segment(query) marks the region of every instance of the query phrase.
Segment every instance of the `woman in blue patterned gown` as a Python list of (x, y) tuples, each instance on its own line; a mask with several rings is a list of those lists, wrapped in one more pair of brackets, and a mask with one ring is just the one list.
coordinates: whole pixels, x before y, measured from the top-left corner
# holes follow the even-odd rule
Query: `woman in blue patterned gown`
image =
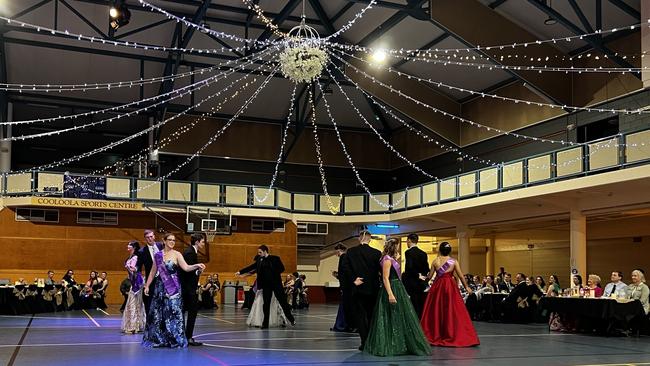
[[(203, 263), (188, 265), (181, 254), (173, 249), (175, 245), (175, 236), (168, 233), (163, 236), (163, 250), (154, 254), (154, 261), (144, 289), (145, 296), (152, 296), (151, 304), (147, 318), (148, 322), (145, 329), (143, 339), (143, 345), (147, 347), (187, 347), (188, 343), (184, 332), (183, 311), (181, 289), (177, 273), (179, 268), (187, 272), (206, 269)], [(149, 285), (154, 281), (153, 294), (149, 294)]]

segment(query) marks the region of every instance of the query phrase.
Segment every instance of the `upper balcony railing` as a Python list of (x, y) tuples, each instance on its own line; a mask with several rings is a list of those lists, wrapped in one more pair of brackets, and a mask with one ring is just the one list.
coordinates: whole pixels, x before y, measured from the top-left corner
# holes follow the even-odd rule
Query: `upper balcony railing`
[[(160, 181), (148, 179), (106, 176), (106, 199), (129, 200), (172, 205), (245, 207), (275, 209), (292, 212), (346, 215), (372, 214), (396, 212), (434, 205), (552, 182), (650, 162), (650, 129), (641, 131), (617, 135), (581, 145), (568, 147), (546, 153), (515, 160), (393, 192), (377, 193), (371, 197), (366, 194), (351, 194), (327, 197), (321, 194), (290, 192), (275, 187), (268, 195), (268, 188), (244, 185), (191, 182), (168, 180)], [(65, 174), (56, 172), (33, 172), (29, 173), (4, 175), (0, 181), (0, 193), (7, 196), (36, 195), (62, 195)]]

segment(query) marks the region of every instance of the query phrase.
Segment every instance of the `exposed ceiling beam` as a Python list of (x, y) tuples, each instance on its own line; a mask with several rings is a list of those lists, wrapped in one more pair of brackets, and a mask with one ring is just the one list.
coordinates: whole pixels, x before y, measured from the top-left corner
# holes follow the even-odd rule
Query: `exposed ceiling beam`
[[(533, 41), (537, 38), (521, 26), (511, 21), (501, 14), (484, 5), (477, 0), (436, 0), (434, 5), (431, 9), (431, 22), (449, 33), (457, 40), (468, 47), (472, 48), (480, 45), (499, 44), (526, 41)], [(503, 71), (521, 80), (550, 102), (562, 105), (571, 103), (571, 75), (554, 75), (554, 78), (548, 78), (547, 75), (529, 71), (505, 69)], [(528, 47), (527, 52), (531, 57), (552, 57), (556, 56), (560, 59), (566, 55), (549, 44), (543, 44), (533, 48)], [(497, 55), (505, 55), (510, 51), (493, 49), (490, 54), (479, 50), (475, 51), (496, 64), (503, 65), (515, 64), (518, 60), (505, 58), (502, 62)], [(477, 32), (476, 24), (482, 24), (481, 30)], [(457, 17), (461, 12), (465, 17)]]
[(354, 6), (354, 3), (352, 2), (347, 2), (331, 19), (332, 22), (335, 22), (345, 14), (350, 8)]
[[(279, 27), (284, 21), (288, 19), (290, 15), (301, 2), (301, 0), (289, 0), (285, 5), (279, 14), (273, 19), (273, 23)], [(267, 27), (262, 34), (258, 37), (257, 42), (265, 42), (272, 34), (274, 32)]]
[(508, 0), (495, 0), (487, 6), (491, 7), (490, 8), (494, 10), (507, 1)]
[(42, 6), (51, 2), (51, 0), (44, 0), (27, 8), (17, 13), (10, 17), (10, 19), (15, 20), (39, 8)]
[[(515, 77), (512, 77), (505, 80), (499, 82), (479, 91), (479, 93), (483, 93), (490, 94), (506, 86), (510, 85), (519, 81), (519, 79)], [(459, 103), (463, 104), (482, 97), (479, 95), (471, 94), (466, 97), (459, 100)]]
[(97, 33), (99, 35), (104, 38), (108, 38), (109, 37), (98, 28), (82, 14), (64, 0), (57, 0), (66, 7), (81, 20)]
[[(640, 20), (641, 16), (639, 11), (629, 5), (622, 0), (609, 0), (609, 2), (617, 7), (632, 17), (637, 20)], [(644, 1), (646, 0), (641, 0)]]
[[(388, 19), (381, 24), (368, 34), (360, 41), (357, 43), (361, 46), (368, 46), (385, 34), (407, 17), (410, 15), (407, 11), (401, 11), (394, 14)], [(422, 5), (429, 0), (409, 0), (409, 5), (407, 5), (406, 10), (416, 9), (420, 9)]]
[[(72, 46), (50, 42), (35, 41), (18, 38), (5, 37), (5, 42), (9, 44), (14, 44), (62, 50), (86, 54), (94, 54), (106, 56), (130, 59), (149, 62), (162, 63), (166, 63), (168, 59), (161, 57), (151, 56), (120, 52), (76, 46)], [(184, 66), (202, 68), (214, 67), (216, 64), (187, 60), (181, 60), (180, 64)], [(242, 69), (238, 68), (238, 72), (245, 73), (267, 76), (271, 74), (267, 71), (253, 70), (245, 68)], [(237, 57), (217, 54), (213, 58), (223, 60), (232, 60)], [(338, 80), (342, 85), (351, 86), (352, 83), (344, 79)], [(228, 70), (234, 68), (229, 66), (225, 65), (218, 68), (221, 70)], [(286, 79), (283, 75), (276, 73), (273, 78)], [(18, 30), (25, 30), (21, 27), (18, 27)], [(259, 64), (259, 61), (253, 64)], [(327, 80), (322, 78), (321, 81)]]
[(587, 30), (587, 33), (592, 33), (595, 31), (594, 30), (584, 14), (579, 6), (576, 1), (577, 0), (568, 0), (570, 4), (584, 28)]
[[(233, 6), (211, 3), (209, 9), (235, 14), (244, 15), (249, 14), (249, 9), (242, 7), (242, 8)], [(141, 4), (139, 4), (137, 0), (130, 0), (126, 2), (131, 11), (139, 11), (151, 13), (147, 8), (143, 8)], [(196, 7), (202, 3), (198, 0), (174, 0), (169, 2), (177, 4), (189, 5), (193, 7)], [(77, 0), (75, 1), (107, 6), (112, 6), (112, 0)], [(306, 18), (306, 23), (314, 25), (320, 25), (320, 21), (318, 19)], [(277, 17), (278, 13), (268, 12), (264, 11), (263, 14), (270, 19)], [(171, 14), (180, 15), (190, 18), (193, 14), (170, 11)], [(294, 16), (289, 16), (287, 20), (295, 22), (300, 22), (301, 18)], [(257, 25), (264, 27), (264, 25), (256, 24)], [(210, 20), (209, 16), (206, 20)]]
[[(602, 38), (601, 44), (606, 44), (609, 42), (626, 37), (630, 35), (638, 32), (638, 29), (631, 29), (627, 28), (627, 29), (620, 30)], [(587, 45), (571, 51), (569, 54), (571, 56), (575, 56), (587, 52), (594, 50), (594, 47), (590, 45)]]
[[(418, 49), (419, 51), (428, 50), (449, 37), (451, 35), (447, 33), (443, 33), (443, 34), (437, 37), (433, 40), (424, 45)], [(404, 58), (392, 65), (392, 68), (396, 68), (400, 66), (401, 66), (409, 61), (405, 58)], [(414, 52), (408, 55), (409, 56), (414, 56), (418, 52)]]
[(114, 38), (119, 39), (124, 38), (131, 35), (142, 32), (149, 29), (171, 22), (173, 21), (170, 19), (165, 18), (165, 19), (160, 20), (149, 24), (128, 32), (124, 33), (121, 34)]
[[(555, 10), (551, 8), (542, 0), (528, 0), (528, 2), (557, 21), (566, 28), (576, 35), (587, 33), (569, 20)], [(588, 37), (583, 37), (583, 40), (588, 43), (597, 50), (603, 53), (611, 60), (619, 66), (625, 68), (633, 68), (635, 67), (604, 45), (601, 42), (597, 37), (590, 36)], [(634, 73), (635, 76), (640, 79), (641, 77), (640, 73)]]
[[(376, 4), (374, 6), (378, 8), (383, 8), (396, 10), (403, 11), (407, 11), (408, 7), (405, 5), (387, 1), (377, 0)], [(371, 0), (345, 0), (352, 3), (369, 4), (370, 4)]]
[(319, 0), (309, 0), (310, 5), (327, 31), (331, 34), (335, 33), (336, 29), (321, 4)]

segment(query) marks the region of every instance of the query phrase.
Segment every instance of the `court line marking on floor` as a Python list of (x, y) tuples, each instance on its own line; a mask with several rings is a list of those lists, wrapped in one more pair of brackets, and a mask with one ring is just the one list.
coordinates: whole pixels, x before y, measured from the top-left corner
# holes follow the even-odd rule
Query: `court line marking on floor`
[[(52, 316), (34, 316), (33, 319), (59, 320), (84, 320), (87, 318), (83, 317), (74, 317)], [(19, 315), (0, 315), (0, 318), (17, 319), (31, 319), (32, 317), (31, 316)], [(121, 321), (121, 318), (106, 318), (103, 320), (110, 321)]]
[(196, 314), (201, 317), (211, 319), (223, 322), (233, 325), (238, 324), (227, 320), (226, 320), (215, 317), (212, 317), (201, 314)]
[(269, 351), (292, 352), (359, 352), (358, 348), (346, 349), (284, 349), (266, 348), (248, 347), (230, 346), (214, 344), (206, 343), (204, 341), (203, 345), (210, 347), (230, 349), (250, 350), (257, 351)]
[(650, 363), (638, 363), (632, 362), (634, 363), (617, 363), (605, 364), (601, 364), (581, 365), (575, 365), (578, 366), (635, 366), (650, 365)]
[(94, 319), (85, 309), (83, 310), (82, 310), (85, 315), (97, 326), (95, 327), (101, 327), (101, 325), (96, 321)]
[(24, 331), (18, 343), (15, 347), (14, 351), (11, 356), (7, 366), (12, 366), (14, 363), (23, 343), (32, 323), (34, 314), (26, 326)]
[(98, 310), (109, 316), (112, 315), (102, 309), (100, 308), (96, 309)]

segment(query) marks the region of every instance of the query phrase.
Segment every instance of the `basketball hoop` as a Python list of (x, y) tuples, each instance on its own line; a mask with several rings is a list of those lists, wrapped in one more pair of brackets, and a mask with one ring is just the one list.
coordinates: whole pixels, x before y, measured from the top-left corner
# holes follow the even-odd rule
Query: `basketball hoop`
[(207, 244), (212, 243), (214, 239), (217, 234), (217, 232), (212, 230), (204, 232), (204, 233), (206, 237)]

